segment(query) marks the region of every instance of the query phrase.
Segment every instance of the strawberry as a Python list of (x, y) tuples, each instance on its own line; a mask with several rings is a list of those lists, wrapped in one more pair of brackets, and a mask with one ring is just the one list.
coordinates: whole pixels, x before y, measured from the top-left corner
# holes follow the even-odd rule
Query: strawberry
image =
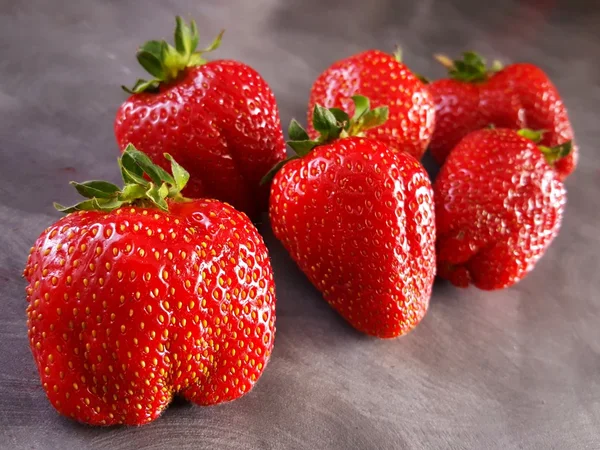
[(410, 154), (394, 152), (385, 142), (350, 134), (360, 134), (384, 122), (387, 117), (387, 107), (370, 111), (368, 99), (360, 96), (353, 96), (355, 115), (352, 120), (340, 109), (326, 109), (316, 104), (313, 115), (313, 127), (321, 134), (313, 141), (296, 121), (292, 121), (289, 129), (290, 145), (296, 154), (274, 168), (270, 200), (270, 219), (274, 233), (312, 283), (323, 295), (325, 300), (359, 331), (382, 338), (392, 338), (410, 332), (420, 321), (427, 311), (435, 270), (435, 233), (433, 195), (429, 179), (423, 167)]
[(43, 386), (52, 405), (63, 415), (93, 425), (144, 424), (158, 417), (176, 394), (200, 405), (211, 405), (238, 398), (250, 390), (264, 370), (272, 350), (275, 314), (274, 282), (267, 250), (259, 234), (247, 217), (228, 205), (215, 200), (185, 200), (180, 193), (189, 175), (169, 155), (173, 176), (152, 163), (148, 157), (129, 146), (120, 159), (125, 188), (101, 181), (74, 183), (78, 191), (90, 198), (72, 207), (56, 206), (68, 214), (45, 230), (32, 248), (25, 268), (29, 341)]
[(541, 135), (530, 130), (515, 131), (508, 129), (482, 129), (469, 134), (452, 150), (434, 183), (436, 217), (438, 274), (460, 287), (466, 287), (470, 284), (485, 290), (501, 289), (513, 285), (531, 271), (559, 231), (566, 200), (565, 188), (554, 168), (571, 150), (570, 142), (554, 148), (537, 145)]
[(221, 35), (206, 49), (197, 51), (198, 33), (194, 21), (188, 26), (177, 16), (174, 48), (165, 41), (148, 41), (139, 49), (137, 57), (142, 66), (155, 78), (149, 81), (138, 80), (131, 90), (125, 89), (132, 94), (119, 108), (114, 125), (116, 138), (122, 151), (130, 142), (166, 169), (168, 164), (162, 157), (163, 152), (169, 152), (191, 172), (191, 179), (184, 192), (186, 196), (196, 198), (211, 197), (227, 202), (254, 218), (267, 207), (269, 190), (259, 185), (260, 180), (274, 164), (285, 158), (285, 146), (275, 97), (264, 79), (252, 68), (240, 62), (229, 60), (206, 61), (202, 55), (219, 47)]
[[(435, 159), (441, 164), (452, 149), (466, 134), (490, 125), (517, 130), (525, 128), (545, 130), (541, 144), (550, 147), (557, 146), (573, 140), (573, 132), (565, 106), (556, 88), (544, 72), (535, 65), (523, 63), (513, 64), (501, 69), (497, 63), (490, 69), (486, 68), (485, 61), (478, 55), (472, 52), (465, 52), (463, 60), (452, 61), (442, 55), (437, 58), (449, 68), (450, 78), (432, 82), (428, 87), (435, 103), (436, 115), (436, 126), (429, 148)], [(566, 157), (555, 162), (554, 167), (560, 179), (566, 178), (576, 167), (578, 156), (578, 148), (573, 144), (573, 151)]]
[(351, 97), (357, 94), (368, 97), (375, 107), (389, 105), (389, 120), (381, 126), (365, 132), (365, 136), (381, 140), (393, 151), (405, 151), (417, 159), (421, 158), (426, 149), (434, 130), (434, 104), (425, 84), (400, 61), (400, 52), (393, 55), (376, 50), (370, 50), (337, 62), (324, 71), (313, 84), (310, 96), (308, 114), (308, 131), (310, 136), (314, 137), (318, 134), (311, 124), (312, 111), (317, 104), (330, 108), (334, 107), (342, 109), (351, 115), (355, 112)]

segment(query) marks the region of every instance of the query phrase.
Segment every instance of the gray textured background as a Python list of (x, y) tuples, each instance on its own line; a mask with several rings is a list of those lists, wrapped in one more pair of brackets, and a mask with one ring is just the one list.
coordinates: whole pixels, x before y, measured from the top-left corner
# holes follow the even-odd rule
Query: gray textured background
[[(0, 444), (0, 448), (175, 448), (440, 449), (600, 449), (600, 300), (599, 296), (600, 142), (600, 7), (597, 2), (541, 0), (527, 4), (504, 2), (423, 0), (412, 2), (377, 0), (115, 1), (0, 0)], [(506, 61), (529, 61), (540, 64), (552, 77), (566, 101), (582, 152), (579, 170), (567, 181), (568, 205), (561, 233), (533, 273), (516, 287), (498, 293), (456, 289), (444, 282), (436, 283), (428, 317), (412, 334), (394, 341), (378, 341), (357, 334), (324, 303), (274, 239), (267, 224), (260, 228), (272, 253), (278, 292), (276, 346), (270, 365), (252, 393), (234, 403), (206, 409), (179, 403), (169, 408), (162, 418), (142, 428), (93, 429), (61, 418), (51, 408), (42, 391), (26, 340), (24, 282), (19, 276), (28, 250), (42, 229), (58, 217), (50, 203), (76, 199), (68, 180), (98, 178), (117, 180), (116, 149), (112, 128), (113, 115), (124, 96), (118, 85), (132, 83), (141, 72), (134, 58), (135, 47), (148, 38), (170, 37), (175, 13), (193, 15), (207, 44), (222, 26), (227, 29), (219, 57), (240, 59), (256, 68), (269, 81), (279, 101), (283, 124), (295, 116), (303, 120), (310, 84), (331, 61), (371, 47), (392, 50), (396, 42), (403, 45), (405, 59), (415, 71), (438, 78), (444, 73), (429, 57), (436, 50), (452, 55), (469, 48)]]

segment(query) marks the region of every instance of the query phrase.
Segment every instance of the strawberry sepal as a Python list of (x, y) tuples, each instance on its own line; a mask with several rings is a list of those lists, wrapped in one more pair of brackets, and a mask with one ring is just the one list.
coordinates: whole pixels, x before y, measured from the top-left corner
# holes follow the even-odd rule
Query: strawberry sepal
[(143, 92), (157, 92), (161, 83), (167, 83), (176, 79), (186, 68), (204, 65), (207, 61), (202, 54), (211, 52), (219, 47), (224, 31), (223, 29), (209, 46), (201, 50), (196, 50), (199, 40), (199, 36), (196, 24), (193, 20), (188, 25), (177, 15), (174, 37), (175, 48), (164, 40), (160, 41), (152, 40), (145, 43), (140, 47), (136, 55), (139, 63), (154, 78), (150, 80), (138, 79), (132, 88), (121, 86), (125, 91), (131, 94)]
[(546, 134), (546, 130), (521, 129), (517, 131), (517, 134), (536, 143), (539, 143), (542, 139), (545, 132)]
[(570, 140), (562, 144), (551, 147), (540, 145), (539, 144), (547, 130), (540, 130), (522, 129), (516, 132), (520, 136), (530, 140), (537, 144), (539, 149), (543, 154), (546, 160), (550, 165), (554, 165), (559, 160), (569, 155), (573, 149), (572, 141)]
[(550, 165), (554, 165), (558, 161), (566, 157), (571, 153), (573, 149), (573, 145), (571, 140), (562, 144), (551, 147), (543, 146), (537, 146), (543, 154), (546, 160)]
[(460, 81), (473, 83), (485, 81), (494, 73), (502, 70), (503, 66), (500, 61), (493, 61), (491, 67), (487, 67), (485, 59), (475, 52), (467, 51), (462, 54), (462, 59), (453, 60), (445, 55), (439, 54), (434, 55), (434, 58), (447, 69), (450, 78)]
[(312, 118), (314, 128), (320, 135), (315, 139), (311, 139), (305, 129), (293, 118), (288, 129), (288, 135), (290, 139), (287, 143), (292, 149), (295, 154), (282, 161), (278, 162), (261, 180), (260, 185), (268, 184), (277, 172), (289, 161), (306, 156), (316, 147), (329, 143), (338, 139), (353, 136), (364, 136), (364, 131), (380, 126), (388, 120), (389, 110), (387, 106), (378, 107), (372, 110), (370, 108), (370, 102), (368, 98), (360, 95), (351, 96), (355, 106), (355, 112), (352, 118), (344, 111), (338, 108), (325, 108), (317, 104), (314, 108)]
[(69, 213), (77, 211), (101, 211), (108, 212), (123, 206), (132, 205), (155, 207), (164, 211), (168, 211), (168, 199), (176, 201), (186, 201), (181, 192), (189, 179), (189, 173), (174, 160), (169, 154), (164, 154), (165, 158), (171, 162), (171, 174), (152, 162), (148, 156), (136, 149), (133, 145), (129, 144), (118, 161), (124, 186), (121, 188), (109, 182), (98, 180), (87, 181), (82, 183), (71, 182), (77, 191), (87, 199), (71, 206), (64, 206), (54, 202), (54, 206), (59, 212)]

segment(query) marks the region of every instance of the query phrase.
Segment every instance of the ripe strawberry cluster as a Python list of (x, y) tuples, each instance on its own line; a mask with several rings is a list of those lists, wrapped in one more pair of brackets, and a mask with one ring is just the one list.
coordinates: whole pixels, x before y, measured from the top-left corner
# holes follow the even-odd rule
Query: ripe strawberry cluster
[[(71, 207), (55, 206), (68, 214), (45, 230), (33, 245), (25, 269), (29, 342), (44, 388), (52, 405), (62, 414), (93, 425), (144, 424), (158, 417), (176, 394), (203, 406), (238, 399), (252, 388), (269, 362), (275, 334), (275, 288), (268, 250), (252, 222), (268, 207), (273, 232), (326, 301), (360, 332), (382, 338), (394, 338), (413, 330), (426, 314), (435, 274), (461, 287), (472, 285), (487, 290), (506, 288), (526, 276), (558, 233), (566, 201), (563, 181), (576, 166), (577, 150), (564, 106), (554, 86), (539, 68), (526, 63), (488, 69), (481, 58), (470, 52), (457, 61), (440, 58), (450, 71), (450, 78), (428, 84), (402, 64), (399, 56), (373, 50), (336, 62), (318, 77), (310, 94), (307, 130), (293, 119), (288, 131), (292, 153), (287, 159), (276, 101), (269, 87), (255, 70), (238, 61), (206, 61), (203, 54), (218, 48), (221, 35), (207, 48), (199, 51), (196, 25), (177, 18), (174, 47), (163, 41), (149, 41), (138, 50), (138, 61), (154, 78), (137, 81), (116, 115), (115, 134), (122, 153), (118, 163), (124, 186), (98, 180), (72, 184), (86, 199)], [(419, 160), (428, 148), (442, 167), (433, 185)]]

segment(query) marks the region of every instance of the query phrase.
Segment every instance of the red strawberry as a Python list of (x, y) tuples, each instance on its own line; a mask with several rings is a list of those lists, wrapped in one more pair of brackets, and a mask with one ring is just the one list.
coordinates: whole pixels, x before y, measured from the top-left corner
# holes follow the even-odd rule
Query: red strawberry
[(359, 331), (382, 338), (391, 338), (410, 332), (420, 321), (427, 311), (435, 270), (435, 233), (432, 191), (429, 179), (423, 167), (409, 154), (393, 152), (385, 143), (370, 138), (353, 136), (347, 137), (348, 133), (360, 133), (385, 121), (387, 109), (382, 107), (369, 112), (367, 98), (355, 96), (357, 115), (351, 120), (340, 110), (328, 110), (316, 105), (313, 126), (321, 134), (317, 140), (310, 140), (308, 134), (293, 120), (290, 126), (290, 145), (296, 152), (273, 178), (270, 199), (270, 218), (275, 236), (279, 239), (308, 278), (323, 294), (325, 300)]
[(230, 60), (206, 61), (201, 54), (217, 49), (221, 35), (205, 50), (197, 51), (198, 35), (194, 21), (189, 28), (178, 16), (175, 34), (176, 49), (163, 41), (149, 41), (140, 48), (137, 57), (142, 66), (156, 78), (149, 81), (138, 80), (131, 90), (132, 95), (119, 108), (114, 125), (116, 138), (122, 151), (131, 142), (165, 169), (166, 164), (162, 157), (163, 152), (169, 152), (189, 170), (192, 176), (184, 195), (195, 198), (210, 197), (225, 201), (255, 218), (259, 212), (266, 209), (269, 190), (259, 185), (260, 180), (274, 164), (285, 158), (285, 145), (275, 98), (268, 85), (257, 72), (245, 64)]
[(450, 153), (434, 184), (436, 212), (438, 274), (460, 287), (466, 287), (471, 283), (481, 289), (490, 290), (508, 287), (520, 280), (532, 269), (558, 233), (566, 200), (565, 188), (552, 167), (570, 152), (570, 142), (556, 148), (540, 147), (527, 137), (539, 140), (541, 136), (529, 130), (516, 131), (507, 129), (482, 129), (467, 135)]
[[(143, 154), (128, 146), (120, 161), (126, 188), (99, 181), (74, 184), (78, 191), (91, 198), (71, 208), (57, 207), (71, 213), (45, 230), (32, 248), (24, 272), (29, 283), (27, 288), (29, 340), (44, 388), (52, 405), (63, 415), (93, 425), (144, 424), (158, 417), (176, 394), (198, 404), (210, 405), (238, 398), (250, 390), (262, 373), (271, 353), (274, 334), (275, 302), (273, 277), (266, 246), (247, 216), (216, 200), (184, 200), (179, 193), (187, 180), (187, 173), (169, 157), (173, 166), (173, 177), (155, 165)], [(144, 171), (152, 182), (143, 179)]]
[(378, 139), (383, 142), (393, 151), (405, 151), (419, 160), (425, 151), (434, 130), (434, 105), (429, 93), (422, 81), (401, 62), (399, 53), (392, 55), (376, 50), (370, 50), (337, 62), (323, 72), (314, 83), (311, 91), (308, 111), (309, 133), (314, 139), (317, 135), (311, 123), (312, 112), (317, 104), (330, 108), (334, 107), (342, 109), (351, 115), (355, 112), (351, 97), (357, 94), (369, 97), (374, 107), (387, 105), (389, 109), (389, 120), (380, 127), (366, 131), (365, 136)]
[[(490, 70), (486, 68), (484, 60), (473, 52), (465, 52), (463, 60), (451, 61), (442, 56), (438, 56), (442, 63), (450, 68), (450, 79), (439, 80), (428, 85), (434, 101), (436, 110), (436, 126), (429, 148), (436, 160), (441, 164), (452, 149), (466, 134), (490, 125), (518, 130), (525, 128), (545, 130), (541, 144), (545, 146), (553, 147), (573, 140), (573, 131), (564, 105), (557, 90), (544, 72), (534, 65), (521, 63), (510, 65), (500, 70), (497, 66)], [(575, 168), (578, 157), (577, 147), (573, 145), (573, 150), (568, 156), (557, 161), (554, 167), (560, 179), (566, 178)]]

